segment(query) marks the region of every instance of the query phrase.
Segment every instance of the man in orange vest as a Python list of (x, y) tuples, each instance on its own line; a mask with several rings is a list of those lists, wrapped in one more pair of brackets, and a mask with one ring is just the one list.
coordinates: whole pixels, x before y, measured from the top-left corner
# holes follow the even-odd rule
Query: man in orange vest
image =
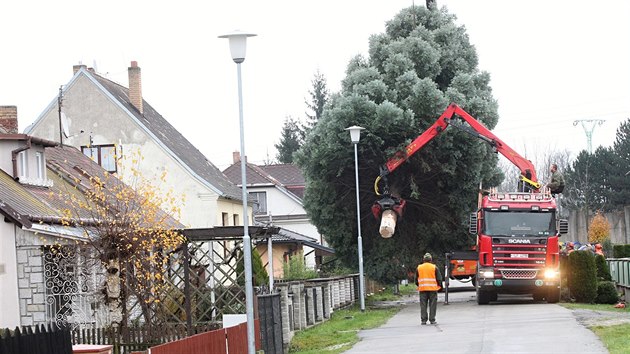
[[(426, 325), (428, 319), (431, 324), (436, 324), (437, 296), (437, 291), (441, 288), (442, 280), (442, 276), (437, 266), (432, 263), (432, 256), (430, 253), (426, 253), (423, 258), (423, 263), (418, 266), (416, 272), (416, 283), (419, 293), (421, 312), (421, 324)], [(427, 306), (429, 310), (427, 314)]]

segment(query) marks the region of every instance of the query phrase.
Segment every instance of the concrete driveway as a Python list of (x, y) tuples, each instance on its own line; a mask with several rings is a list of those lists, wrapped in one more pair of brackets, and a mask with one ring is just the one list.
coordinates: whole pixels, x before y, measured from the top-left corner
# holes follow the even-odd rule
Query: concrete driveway
[(507, 295), (499, 296), (499, 302), (481, 306), (476, 303), (475, 293), (471, 287), (449, 291), (449, 305), (444, 305), (444, 294), (440, 292), (436, 319), (437, 325), (420, 325), (420, 311), (417, 297), (407, 298), (401, 311), (393, 317), (384, 325), (378, 328), (359, 332), (360, 342), (344, 353), (352, 354), (367, 353), (609, 353), (595, 334), (577, 322), (571, 311), (558, 305), (535, 302), (530, 297)]

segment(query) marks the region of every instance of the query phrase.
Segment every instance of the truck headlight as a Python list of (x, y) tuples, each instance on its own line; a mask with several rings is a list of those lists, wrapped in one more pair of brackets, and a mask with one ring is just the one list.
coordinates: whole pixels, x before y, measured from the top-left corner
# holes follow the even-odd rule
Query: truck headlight
[(551, 269), (546, 269), (544, 273), (544, 278), (547, 279), (555, 279), (558, 277), (559, 273), (557, 270)]
[(483, 275), (481, 276), (487, 279), (491, 279), (494, 278), (494, 272), (492, 270), (488, 270), (486, 271), (482, 271), (481, 275)]

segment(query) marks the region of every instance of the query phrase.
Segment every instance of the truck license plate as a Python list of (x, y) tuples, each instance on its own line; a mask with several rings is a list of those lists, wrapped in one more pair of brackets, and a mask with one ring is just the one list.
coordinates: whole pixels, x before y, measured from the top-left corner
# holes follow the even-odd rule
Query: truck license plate
[(528, 258), (528, 254), (511, 254), (511, 258)]

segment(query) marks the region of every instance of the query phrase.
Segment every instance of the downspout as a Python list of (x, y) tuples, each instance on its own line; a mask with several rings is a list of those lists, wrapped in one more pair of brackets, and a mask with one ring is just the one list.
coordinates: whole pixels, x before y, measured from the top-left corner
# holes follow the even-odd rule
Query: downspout
[(12, 151), (12, 158), (13, 176), (14, 180), (18, 181), (20, 179), (17, 175), (17, 155), (21, 152), (27, 150), (31, 148), (31, 143), (32, 137), (28, 136), (26, 140), (26, 145), (27, 146), (18, 148)]

